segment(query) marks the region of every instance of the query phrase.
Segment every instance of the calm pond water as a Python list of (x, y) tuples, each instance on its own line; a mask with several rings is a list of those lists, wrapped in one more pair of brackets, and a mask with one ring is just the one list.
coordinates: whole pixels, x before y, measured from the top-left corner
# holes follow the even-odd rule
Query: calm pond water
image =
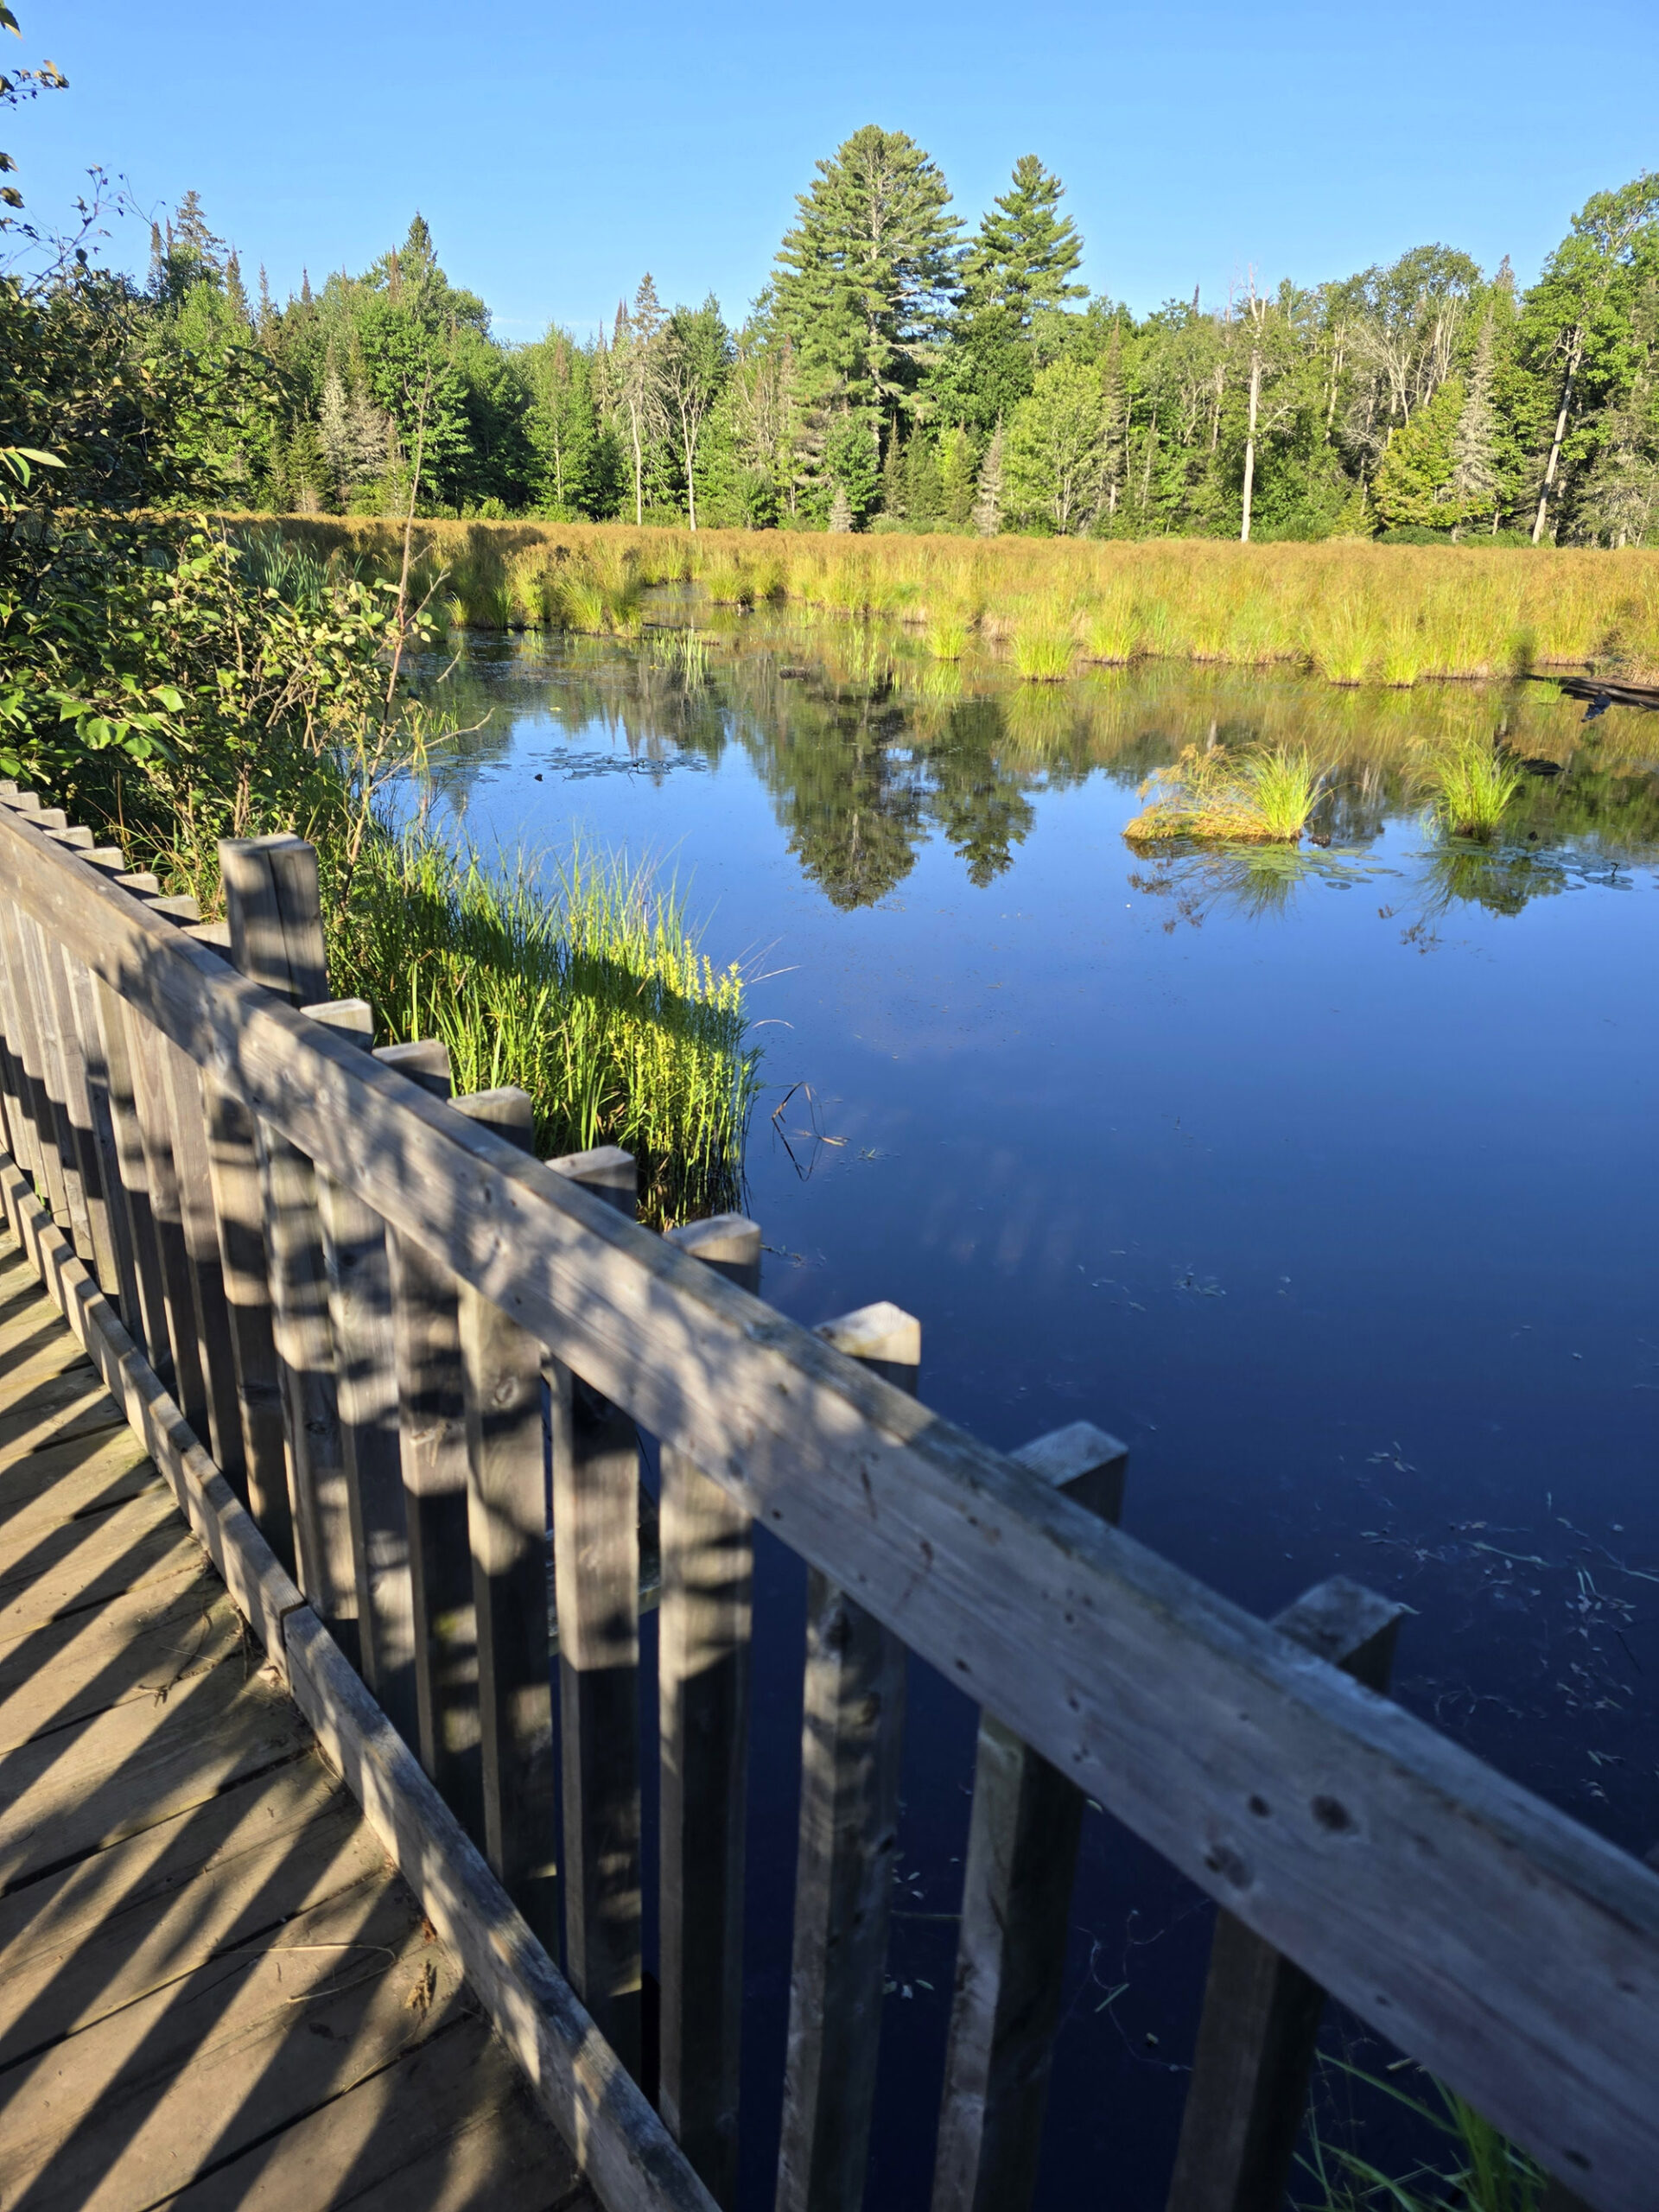
[[(922, 1318), (925, 1402), (1003, 1447), (1085, 1415), (1130, 1445), (1126, 1528), (1259, 1614), (1339, 1572), (1408, 1602), (1395, 1689), (1405, 1705), (1634, 1851), (1659, 1840), (1659, 1320), (1653, 1289), (1659, 1058), (1651, 997), (1659, 949), (1659, 718), (1617, 709), (1592, 726), (1543, 686), (1345, 694), (1301, 678), (1155, 667), (1021, 690), (993, 671), (932, 671), (899, 640), (860, 628), (778, 630), (734, 619), (687, 677), (666, 645), (474, 639), (452, 683), (487, 721), (437, 767), (439, 804), (478, 845), (564, 851), (573, 836), (658, 857), (688, 891), (715, 962), (746, 961), (766, 1088), (753, 1128), (749, 1205), (768, 1243), (763, 1294), (807, 1325), (882, 1297)], [(1210, 1909), (1103, 1816), (1088, 1822), (1041, 2202), (1161, 2205), (1206, 1952)], [(920, 1668), (912, 1688), (901, 1912), (895, 1928), (872, 2206), (924, 2205), (954, 1948), (974, 1715)], [(798, 1573), (771, 1553), (763, 1560), (754, 1799), (746, 2202), (765, 2203), (785, 2023), (798, 1690)], [(1210, 734), (1302, 741), (1338, 772), (1317, 844), (1300, 855), (1148, 861), (1122, 837), (1145, 773)], [(1536, 766), (1501, 848), (1448, 849), (1422, 820), (1411, 750), (1449, 727), (1498, 730)]]

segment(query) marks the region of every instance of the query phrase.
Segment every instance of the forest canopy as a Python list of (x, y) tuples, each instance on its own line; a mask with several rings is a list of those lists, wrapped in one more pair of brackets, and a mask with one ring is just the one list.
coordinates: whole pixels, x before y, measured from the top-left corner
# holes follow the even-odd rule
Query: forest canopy
[(817, 167), (760, 298), (735, 321), (715, 298), (668, 307), (646, 273), (591, 337), (555, 327), (529, 346), (502, 342), (482, 299), (450, 281), (424, 219), (365, 270), (335, 273), (279, 303), (213, 230), (194, 192), (155, 232), (144, 281), (70, 270), (62, 282), (119, 295), (121, 330), (153, 366), (218, 395), (217, 495), (226, 506), (296, 512), (402, 512), (418, 453), (422, 511), (439, 515), (686, 522), (720, 526), (1306, 539), (1356, 536), (1634, 545), (1659, 538), (1659, 176), (1589, 200), (1529, 289), (1440, 243), (1316, 286), (1245, 284), (1223, 302), (1173, 299), (1143, 317), (1077, 281), (1084, 248), (1058, 178), (1030, 154), (974, 226), (956, 213), (940, 168), (906, 133), (866, 125)]

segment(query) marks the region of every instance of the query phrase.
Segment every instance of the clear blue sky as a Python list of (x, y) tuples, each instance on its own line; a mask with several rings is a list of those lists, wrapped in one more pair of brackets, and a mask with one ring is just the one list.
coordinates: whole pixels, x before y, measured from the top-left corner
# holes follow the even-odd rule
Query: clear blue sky
[[(1084, 276), (1141, 312), (1198, 283), (1211, 301), (1253, 264), (1260, 279), (1317, 282), (1439, 239), (1529, 277), (1588, 193), (1659, 165), (1659, 6), (1655, 0), (1456, 0), (1218, 5), (1198, 0), (1088, 6), (1040, 0), (995, 10), (977, 0), (697, 7), (410, 0), (13, 0), (25, 35), (16, 59), (51, 54), (73, 86), (6, 121), (34, 215), (54, 212), (94, 161), (124, 175), (146, 208), (200, 189), (211, 221), (283, 295), (308, 270), (361, 267), (402, 235), (416, 206), (429, 219), (448, 273), (488, 300), (502, 337), (530, 339), (551, 318), (587, 331), (649, 267), (668, 302), (716, 292), (731, 315), (754, 296), (816, 161), (866, 121), (908, 130), (942, 163), (959, 211), (973, 219), (1028, 150), (1060, 173), (1088, 249)], [(114, 241), (115, 258), (142, 269), (146, 241), (130, 225)]]

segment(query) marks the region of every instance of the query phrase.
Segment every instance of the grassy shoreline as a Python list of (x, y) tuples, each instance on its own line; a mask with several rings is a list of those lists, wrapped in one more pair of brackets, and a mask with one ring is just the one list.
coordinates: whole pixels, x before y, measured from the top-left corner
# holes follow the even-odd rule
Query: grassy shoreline
[[(546, 627), (635, 635), (649, 587), (683, 582), (728, 608), (778, 603), (819, 616), (884, 616), (912, 628), (942, 664), (957, 658), (969, 636), (998, 652), (1028, 682), (1056, 681), (1090, 667), (1154, 658), (1247, 667), (1297, 666), (1340, 685), (1501, 677), (1528, 671), (1616, 670), (1636, 680), (1659, 674), (1659, 551), (1379, 545), (1364, 540), (1247, 545), (1209, 540), (1102, 541), (700, 531), (626, 525), (483, 521), (420, 521), (414, 534), (419, 567), (451, 623), (499, 630)], [(347, 517), (226, 515), (232, 530), (272, 528), (315, 556), (385, 571), (401, 552), (402, 526), (390, 520)]]

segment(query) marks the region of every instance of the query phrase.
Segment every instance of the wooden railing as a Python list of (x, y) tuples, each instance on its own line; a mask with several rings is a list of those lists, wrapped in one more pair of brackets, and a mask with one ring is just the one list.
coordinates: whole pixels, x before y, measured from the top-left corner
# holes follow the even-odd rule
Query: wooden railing
[[(441, 1047), (372, 1049), (369, 1009), (329, 998), (314, 855), (293, 838), (223, 848), (229, 925), (210, 925), (34, 796), (0, 786), (0, 1075), (10, 1220), (124, 1402), (248, 1616), (612, 2211), (732, 2203), (737, 2164), (753, 1524), (759, 1521), (810, 1567), (791, 1992), (777, 2212), (858, 2212), (876, 2079), (908, 1649), (982, 1707), (932, 2207), (1015, 2212), (1033, 2196), (1084, 1794), (1128, 1824), (1221, 1904), (1171, 2212), (1281, 2202), (1326, 1991), (1451, 2085), (1603, 2212), (1647, 2212), (1659, 2190), (1659, 1877), (1437, 1736), (1382, 1696), (1396, 1611), (1351, 1584), (1325, 1584), (1274, 1625), (1258, 1623), (1117, 1531), (1124, 1451), (1085, 1424), (1001, 1456), (918, 1402), (917, 1322), (880, 1306), (809, 1333), (759, 1301), (757, 1229), (731, 1216), (658, 1237), (634, 1223), (632, 1163), (613, 1149), (537, 1162), (521, 1093), (453, 1099)], [(660, 1762), (660, 2059), (654, 2109), (642, 2091), (640, 1773)], [(638, 1739), (641, 1590), (659, 1605), (659, 1744)], [(640, 1432), (660, 1443), (660, 1510), (641, 1513)]]

